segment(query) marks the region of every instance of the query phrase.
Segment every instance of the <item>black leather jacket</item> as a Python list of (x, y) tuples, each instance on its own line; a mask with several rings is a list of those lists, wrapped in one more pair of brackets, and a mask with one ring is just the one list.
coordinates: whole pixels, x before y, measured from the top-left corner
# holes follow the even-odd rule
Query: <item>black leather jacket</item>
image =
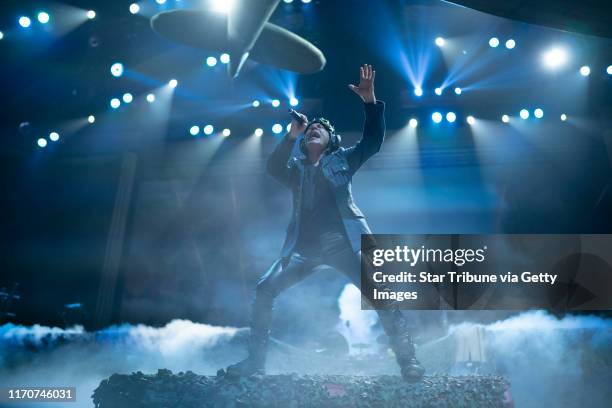
[[(345, 231), (355, 252), (359, 251), (361, 246), (361, 234), (372, 234), (363, 214), (354, 202), (351, 190), (352, 177), (365, 161), (380, 150), (385, 135), (384, 102), (378, 100), (376, 104), (364, 104), (365, 112), (365, 119), (363, 135), (359, 142), (348, 148), (341, 147), (335, 151), (322, 157), (319, 163), (325, 177), (333, 188), (337, 206), (342, 219)], [(299, 235), (302, 188), (304, 177), (304, 163), (307, 158), (299, 148), (299, 138), (295, 141), (290, 140), (287, 134), (280, 142), (267, 160), (267, 172), (284, 185), (292, 190), (293, 196), (293, 210), (281, 256), (286, 257), (292, 253)]]

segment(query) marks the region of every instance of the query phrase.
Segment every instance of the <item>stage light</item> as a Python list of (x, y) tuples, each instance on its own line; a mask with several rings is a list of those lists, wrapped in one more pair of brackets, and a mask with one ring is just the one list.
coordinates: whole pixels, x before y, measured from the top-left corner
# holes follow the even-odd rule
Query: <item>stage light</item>
[(155, 0), (157, 4), (162, 5), (166, 3), (166, 0)]
[(460, 95), (461, 95), (462, 91), (463, 90), (459, 87), (455, 87), (454, 90), (455, 94)]
[(129, 6), (129, 10), (131, 14), (135, 14), (139, 13), (140, 9), (140, 7), (137, 3), (133, 3)]
[(499, 39), (495, 37), (491, 37), (489, 41), (489, 45), (490, 47), (495, 48), (499, 46)]
[(231, 135), (231, 130), (227, 128), (225, 128), (224, 130), (223, 128), (222, 135), (225, 137), (227, 137)]
[(298, 99), (293, 97), (294, 98), (290, 98), (290, 105), (294, 107), (298, 105), (299, 103)]
[(567, 53), (564, 49), (555, 47), (543, 54), (543, 62), (546, 67), (550, 69), (555, 69), (565, 64), (568, 58)]
[(471, 115), (467, 117), (467, 122), (469, 125), (473, 125), (475, 122), (475, 118)]
[(57, 132), (51, 132), (49, 135), (49, 139), (54, 142), (58, 141), (60, 136), (59, 135)]
[(567, 119), (567, 115), (565, 114), (561, 114), (560, 117), (561, 121), (566, 121)]
[(38, 146), (42, 148), (46, 147), (47, 145), (47, 140), (43, 138), (39, 138), (37, 141)]
[(129, 93), (125, 93), (122, 97), (122, 98), (124, 102), (129, 104), (130, 103), (133, 101), (133, 95)]
[(277, 134), (281, 133), (283, 129), (282, 125), (281, 125), (277, 123), (272, 126), (272, 132), (276, 134)]
[(96, 119), (94, 115), (89, 115), (88, 117), (88, 121), (91, 125), (92, 124), (94, 123)]
[(234, 0), (212, 0), (212, 9), (217, 12), (222, 13), (228, 13), (234, 8), (235, 2)]
[(214, 127), (211, 125), (206, 125), (204, 128), (204, 133), (207, 135), (211, 135), (214, 131)]
[(289, 4), (293, 2), (293, 0), (283, 0), (285, 4), (286, 3)]
[(168, 82), (168, 86), (169, 84), (170, 88), (174, 88), (173, 89), (177, 87), (178, 83), (179, 82), (175, 79), (172, 79)]
[(37, 16), (38, 21), (42, 24), (45, 24), (49, 22), (50, 21), (50, 17), (48, 13), (44, 12), (39, 12)]
[(189, 131), (192, 136), (194, 136), (198, 135), (200, 131), (200, 127), (196, 125), (195, 125), (191, 127)]
[(30, 27), (31, 23), (31, 22), (30, 18), (25, 16), (21, 16), (18, 21), (20, 26), (24, 28), (26, 28)]
[(217, 59), (215, 57), (211, 56), (210, 56), (206, 59), (206, 63), (209, 67), (213, 67), (216, 66), (217, 62)]
[(112, 63), (110, 70), (111, 74), (115, 77), (119, 77), (123, 75), (124, 69), (123, 64), (119, 63), (114, 63), (113, 65)]
[(509, 122), (509, 116), (504, 114), (503, 116), (502, 114), (502, 122), (507, 123)]
[(117, 109), (120, 105), (120, 100), (117, 98), (112, 98), (110, 102), (110, 106), (114, 109)]
[(230, 58), (229, 54), (225, 53), (224, 53), (220, 55), (220, 59), (221, 63), (226, 64), (230, 62)]
[(156, 98), (154, 94), (150, 93), (146, 96), (146, 98), (147, 102), (152, 103), (154, 102)]
[(260, 102), (259, 100), (255, 100), (252, 102), (252, 106), (255, 107), (255, 108), (260, 106)]
[(274, 99), (273, 101), (272, 99), (272, 106), (275, 107), (279, 107), (280, 105), (280, 101), (278, 99)]
[(419, 97), (423, 95), (423, 91), (422, 88), (418, 87), (414, 89), (414, 94)]
[(448, 112), (446, 115), (446, 120), (451, 123), (455, 122), (456, 120), (456, 114), (453, 112)]
[(418, 122), (417, 119), (413, 118), (409, 120), (409, 125), (411, 128), (415, 128), (418, 126)]
[(291, 123), (289, 123), (286, 127), (286, 131), (289, 132), (290, 132), (291, 128)]
[(0, 39), (1, 41), (4, 37), (4, 34), (1, 30), (0, 32)]
[[(608, 75), (612, 75), (612, 65), (609, 65), (606, 70), (606, 71)], [(2, 35), (0, 31), (0, 40), (2, 37)]]
[(434, 91), (437, 96), (442, 95), (442, 89), (440, 87), (436, 87)]
[(307, 4), (308, 4), (312, 1), (310, 0), (302, 0), (302, 3)]
[(88, 19), (94, 19), (96, 16), (96, 12), (94, 10), (91, 10), (87, 11), (86, 15)]
[(582, 66), (579, 71), (581, 75), (586, 77), (586, 76), (590, 75), (590, 67), (588, 66)]
[(445, 42), (444, 38), (440, 37), (438, 37), (435, 39), (435, 43), (438, 47), (442, 47), (445, 43)]
[(539, 119), (540, 118), (542, 118), (544, 114), (543, 110), (539, 108), (538, 108), (534, 110), (534, 116)]
[(520, 110), (519, 114), (522, 119), (524, 119), (524, 120), (529, 118), (529, 111), (527, 109), (523, 109), (521, 110)]
[(255, 136), (260, 137), (262, 136), (264, 132), (263, 133), (263, 129), (259, 128), (256, 128), (254, 132)]
[(440, 123), (442, 120), (442, 114), (439, 112), (434, 112), (432, 115), (432, 120), (436, 123)]
[(510, 39), (506, 41), (505, 45), (507, 49), (511, 49), (515, 48), (516, 44), (515, 40), (511, 39)]

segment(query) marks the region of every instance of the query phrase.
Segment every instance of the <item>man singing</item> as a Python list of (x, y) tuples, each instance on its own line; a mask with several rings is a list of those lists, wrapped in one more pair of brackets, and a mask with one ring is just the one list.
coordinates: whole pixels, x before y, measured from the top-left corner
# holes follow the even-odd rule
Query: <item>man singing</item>
[[(375, 72), (370, 64), (360, 67), (360, 81), (358, 86), (348, 85), (364, 102), (365, 120), (363, 135), (359, 142), (348, 148), (341, 147), (339, 138), (330, 122), (322, 117), (308, 122), (306, 115), (298, 114), (302, 120), (292, 119), (290, 131), (277, 146), (267, 161), (267, 172), (293, 192), (293, 212), (282, 251), (281, 256), (258, 281), (253, 307), (249, 345), (249, 356), (244, 360), (227, 368), (228, 374), (247, 376), (256, 373), (264, 373), (266, 354), (274, 299), (284, 290), (304, 279), (319, 265), (328, 265), (345, 273), (357, 287), (361, 288), (360, 275), (361, 258), (368, 255), (361, 253), (361, 234), (372, 234), (362, 212), (354, 203), (351, 191), (351, 178), (365, 161), (380, 150), (385, 135), (384, 102), (376, 100), (374, 89)], [(422, 377), (424, 370), (416, 359), (413, 341), (405, 319), (398, 309), (377, 311), (401, 370), (403, 378), (409, 381), (416, 381)], [(296, 139), (303, 131), (305, 136), (300, 141), (299, 152), (292, 154)]]

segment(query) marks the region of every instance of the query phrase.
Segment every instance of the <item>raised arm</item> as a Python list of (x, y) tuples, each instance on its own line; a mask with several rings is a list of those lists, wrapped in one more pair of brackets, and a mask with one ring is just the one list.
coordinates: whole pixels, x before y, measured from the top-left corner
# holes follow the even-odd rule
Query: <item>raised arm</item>
[(351, 173), (357, 171), (365, 161), (380, 150), (385, 137), (384, 102), (376, 100), (374, 89), (375, 72), (370, 65), (365, 65), (360, 68), (360, 81), (358, 87), (350, 83), (349, 88), (362, 98), (364, 103), (365, 115), (365, 120), (362, 137), (358, 143), (347, 149), (347, 158)]
[(287, 164), (297, 136), (304, 130), (308, 121), (307, 117), (302, 114), (298, 114), (304, 120), (302, 122), (292, 119), (290, 130), (277, 145), (267, 160), (267, 172), (278, 181), (288, 186), (289, 182), (289, 177), (287, 169)]

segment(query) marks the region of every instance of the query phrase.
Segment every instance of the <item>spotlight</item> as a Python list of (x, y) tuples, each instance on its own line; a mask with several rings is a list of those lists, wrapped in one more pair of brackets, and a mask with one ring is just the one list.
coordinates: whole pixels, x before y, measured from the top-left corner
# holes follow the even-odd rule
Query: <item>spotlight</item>
[(211, 125), (206, 125), (204, 128), (204, 133), (207, 135), (211, 135), (214, 131), (214, 127)]
[(259, 100), (255, 100), (252, 102), (252, 106), (254, 107), (258, 107), (260, 106), (260, 102)]
[(20, 26), (24, 28), (26, 28), (30, 27), (31, 23), (31, 21), (29, 17), (23, 16), (21, 17), (20, 17), (18, 21)]
[(131, 14), (135, 14), (139, 13), (140, 9), (140, 7), (137, 3), (133, 3), (129, 6), (129, 10)]
[(567, 119), (567, 115), (565, 114), (561, 114), (560, 117), (561, 121), (566, 121)]
[(414, 94), (419, 97), (423, 95), (423, 91), (422, 88), (418, 87), (414, 89)]
[[(606, 70), (606, 71), (608, 75), (612, 75), (612, 65), (609, 65)], [(0, 31), (0, 39), (2, 38), (1, 33)]]
[(418, 126), (418, 122), (417, 119), (413, 118), (409, 120), (409, 125), (411, 128), (415, 128)]
[(274, 134), (278, 134), (282, 132), (283, 128), (282, 125), (281, 125), (277, 123), (272, 126), (272, 131)]
[(521, 109), (519, 113), (520, 117), (525, 120), (529, 118), (529, 111), (526, 109)]
[(561, 48), (555, 47), (543, 54), (543, 62), (546, 67), (550, 69), (555, 69), (565, 64), (567, 60), (567, 54), (565, 50)]
[(446, 120), (450, 123), (452, 123), (456, 121), (456, 114), (453, 112), (448, 112), (446, 115)]
[(166, 3), (166, 0), (155, 0), (157, 4), (162, 5)]
[(441, 95), (442, 93), (442, 89), (440, 87), (436, 87), (434, 91), (436, 95)]
[(133, 95), (129, 93), (125, 93), (122, 98), (124, 102), (128, 104), (132, 102), (133, 100)]
[(154, 102), (156, 98), (154, 94), (150, 93), (148, 94), (147, 94), (146, 98), (147, 102), (152, 103)]
[(210, 56), (206, 59), (206, 63), (209, 67), (213, 67), (216, 66), (217, 62), (217, 59), (215, 57), (211, 56)]
[(581, 75), (586, 77), (586, 76), (590, 75), (590, 67), (588, 66), (582, 66), (580, 69), (580, 73)]
[(293, 2), (293, 0), (282, 0), (285, 2), (283, 3), (289, 4)]
[(223, 128), (222, 135), (225, 137), (227, 137), (231, 135), (231, 130), (227, 128), (225, 128), (224, 130)]
[(1, 41), (4, 37), (4, 34), (1, 30), (0, 32), (0, 39)]
[(539, 119), (540, 118), (542, 118), (544, 114), (543, 110), (539, 108), (538, 108), (534, 110), (534, 116)]
[(189, 131), (192, 136), (194, 136), (198, 135), (200, 131), (200, 127), (196, 125), (195, 125), (191, 127)]
[(467, 122), (469, 125), (473, 125), (475, 122), (475, 118), (471, 115), (467, 117)]
[(254, 132), (255, 136), (261, 137), (262, 136), (264, 132), (263, 133), (263, 129), (259, 128), (256, 128)]
[(502, 122), (507, 123), (509, 122), (509, 116), (504, 114), (502, 117)]
[(290, 98), (290, 105), (294, 107), (298, 105), (299, 103), (298, 99), (293, 97), (294, 98)]
[(88, 121), (91, 125), (92, 124), (94, 123), (96, 119), (94, 115), (89, 115), (88, 117)]
[(460, 95), (461, 95), (462, 91), (463, 90), (459, 87), (455, 87), (454, 90), (455, 94)]
[(432, 115), (432, 120), (436, 123), (440, 123), (442, 119), (442, 114), (439, 112), (434, 112)]
[(286, 131), (289, 132), (290, 132), (291, 128), (291, 123), (289, 123), (286, 127)]
[(173, 89), (177, 87), (178, 83), (179, 82), (175, 79), (172, 79), (168, 82), (168, 86), (169, 84), (170, 88), (174, 88)]
[(310, 0), (302, 0), (302, 3), (307, 4), (308, 4), (312, 1)]
[(435, 39), (435, 43), (438, 47), (442, 47), (445, 43), (445, 42), (444, 38), (440, 37), (438, 37)]
[(499, 46), (499, 39), (495, 37), (491, 37), (489, 41), (489, 45), (490, 47), (495, 48)]
[(124, 69), (123, 64), (119, 63), (114, 63), (113, 65), (112, 63), (110, 70), (111, 74), (115, 77), (119, 77), (123, 75)]
[(96, 16), (96, 12), (94, 10), (91, 10), (87, 11), (86, 15), (88, 19), (94, 19)]
[(51, 132), (49, 135), (50, 140), (54, 142), (58, 141), (60, 136), (59, 135), (57, 132)]
[(234, 7), (235, 0), (212, 0), (212, 9), (217, 12), (222, 13), (229, 13)]
[(45, 24), (49, 22), (50, 21), (50, 17), (48, 13), (44, 12), (40, 12), (37, 16), (38, 21), (42, 24)]
[(510, 39), (506, 41), (505, 45), (507, 49), (511, 49), (515, 48), (516, 44), (515, 40), (511, 39)]
[(274, 99), (273, 101), (272, 99), (272, 106), (275, 107), (279, 107), (280, 105), (280, 101), (278, 99)]
[(117, 98), (112, 98), (110, 102), (110, 106), (114, 109), (117, 109), (120, 105), (120, 100)]
[(38, 146), (42, 148), (46, 147), (47, 145), (47, 140), (43, 138), (39, 138), (37, 141)]
[(221, 63), (226, 64), (230, 62), (230, 58), (229, 54), (225, 53), (224, 53), (220, 55), (220, 59)]

